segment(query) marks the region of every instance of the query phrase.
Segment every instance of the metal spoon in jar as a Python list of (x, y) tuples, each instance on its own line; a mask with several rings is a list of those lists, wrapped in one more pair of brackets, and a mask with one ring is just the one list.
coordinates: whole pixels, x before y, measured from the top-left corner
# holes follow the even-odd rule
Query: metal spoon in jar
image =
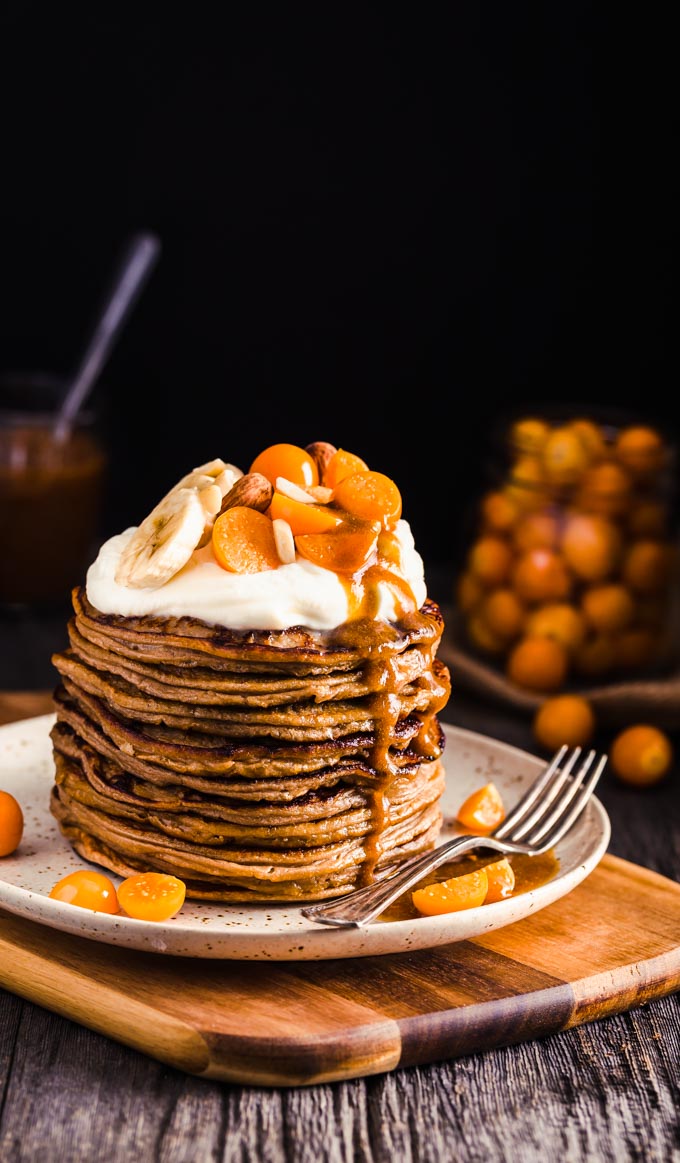
[(126, 246), (119, 266), (88, 344), (55, 417), (54, 434), (57, 443), (68, 439), (75, 419), (98, 377), (138, 297), (159, 256), (161, 247), (159, 239), (150, 232), (140, 232), (133, 235)]

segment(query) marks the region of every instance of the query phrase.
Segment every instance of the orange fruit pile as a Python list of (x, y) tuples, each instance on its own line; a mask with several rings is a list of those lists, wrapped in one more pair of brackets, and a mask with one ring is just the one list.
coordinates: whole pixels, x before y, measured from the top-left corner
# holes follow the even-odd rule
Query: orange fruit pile
[(669, 482), (673, 451), (661, 433), (647, 424), (632, 424), (615, 430), (585, 416), (555, 424), (535, 415), (517, 419), (509, 431), (510, 461), (502, 479), (481, 497), (478, 522), (454, 586), (454, 602), (460, 614), (470, 648), (491, 660), (522, 688), (544, 694), (560, 693), (572, 680), (589, 682), (636, 673), (662, 659), (665, 647), (664, 625), (678, 565)]

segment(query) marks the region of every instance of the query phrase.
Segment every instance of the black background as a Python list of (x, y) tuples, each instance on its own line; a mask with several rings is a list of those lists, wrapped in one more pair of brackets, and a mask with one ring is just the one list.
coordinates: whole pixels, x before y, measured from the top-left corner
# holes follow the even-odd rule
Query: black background
[(635, 54), (620, 57), (579, 6), (434, 6), (333, 8), (325, 6), (95, 6), (78, 10), (25, 2), (4, 7), (1, 49), (3, 139), (1, 361), (5, 368), (39, 368), (66, 375), (74, 366), (123, 243), (132, 230), (151, 228), (162, 238), (163, 254), (95, 392), (112, 457), (104, 533), (138, 521), (177, 477), (217, 455), (246, 469), (258, 451), (272, 442), (326, 440), (355, 452), (398, 482), (417, 542), (428, 563), (454, 563), (466, 515), (485, 478), (490, 428), (509, 408), (621, 406), (677, 428), (677, 370), (671, 288), (676, 235), (673, 172), (675, 114), (668, 29), (634, 29)]

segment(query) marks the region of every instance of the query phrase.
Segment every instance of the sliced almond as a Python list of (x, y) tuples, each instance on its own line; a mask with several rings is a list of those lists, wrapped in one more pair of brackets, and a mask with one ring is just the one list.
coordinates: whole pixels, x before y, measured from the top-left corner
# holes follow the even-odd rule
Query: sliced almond
[(324, 504), (329, 504), (333, 498), (333, 489), (319, 485), (317, 486), (310, 486), (308, 490), (307, 490), (317, 503)]
[(277, 518), (272, 521), (273, 530), (278, 556), (283, 564), (287, 564), (294, 563), (296, 559), (295, 543), (291, 527), (288, 522), (281, 518)]
[(262, 473), (248, 473), (238, 478), (224, 497), (221, 504), (220, 514), (236, 506), (248, 507), (264, 513), (269, 506), (273, 495), (273, 487), (270, 482)]
[(276, 491), (293, 500), (303, 503), (309, 504), (314, 503), (315, 499), (310, 492), (303, 489), (294, 483), (280, 476), (276, 478)]

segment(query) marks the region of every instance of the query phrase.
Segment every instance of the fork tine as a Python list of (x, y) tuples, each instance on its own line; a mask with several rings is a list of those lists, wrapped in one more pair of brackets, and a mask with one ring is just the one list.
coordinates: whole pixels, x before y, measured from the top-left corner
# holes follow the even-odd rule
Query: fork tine
[(571, 801), (595, 756), (595, 751), (590, 752), (576, 775), (570, 779), (572, 769), (581, 752), (580, 746), (574, 752), (567, 763), (557, 771), (534, 810), (503, 838), (515, 841), (536, 844), (541, 835), (553, 825), (561, 813), (565, 805)]
[(553, 829), (558, 827), (560, 822), (579, 792), (586, 776), (596, 756), (595, 750), (591, 750), (582, 763), (580, 767), (569, 782), (562, 785), (559, 796), (553, 799), (552, 810), (547, 810), (552, 806), (546, 803), (546, 811), (536, 820), (536, 827), (531, 829), (529, 836), (524, 839), (533, 846), (540, 844), (545, 836)]
[[(581, 752), (581, 747), (576, 747), (566, 765), (560, 766), (568, 749), (567, 745), (561, 745), (546, 768), (508, 814), (503, 822), (493, 833), (496, 838), (501, 839), (507, 838), (511, 832), (514, 838), (519, 839), (531, 824), (545, 811), (546, 803), (550, 803), (564, 781), (563, 777), (569, 774)], [(546, 798), (544, 793), (553, 781), (557, 781), (557, 785)], [(537, 802), (539, 807), (530, 815), (532, 809)], [(517, 826), (522, 824), (526, 826), (517, 830)]]
[[(562, 806), (563, 810), (552, 823), (552, 830), (545, 832), (549, 822), (544, 824), (537, 835), (532, 838), (532, 844), (538, 843), (543, 850), (554, 846), (569, 831), (588, 803), (603, 771), (607, 761), (607, 755), (601, 755), (595, 768), (591, 773), (586, 782), (577, 787), (576, 795), (570, 794)], [(589, 756), (584, 765), (587, 771), (595, 754), (593, 751)], [(583, 772), (579, 771), (578, 776), (582, 776)]]

